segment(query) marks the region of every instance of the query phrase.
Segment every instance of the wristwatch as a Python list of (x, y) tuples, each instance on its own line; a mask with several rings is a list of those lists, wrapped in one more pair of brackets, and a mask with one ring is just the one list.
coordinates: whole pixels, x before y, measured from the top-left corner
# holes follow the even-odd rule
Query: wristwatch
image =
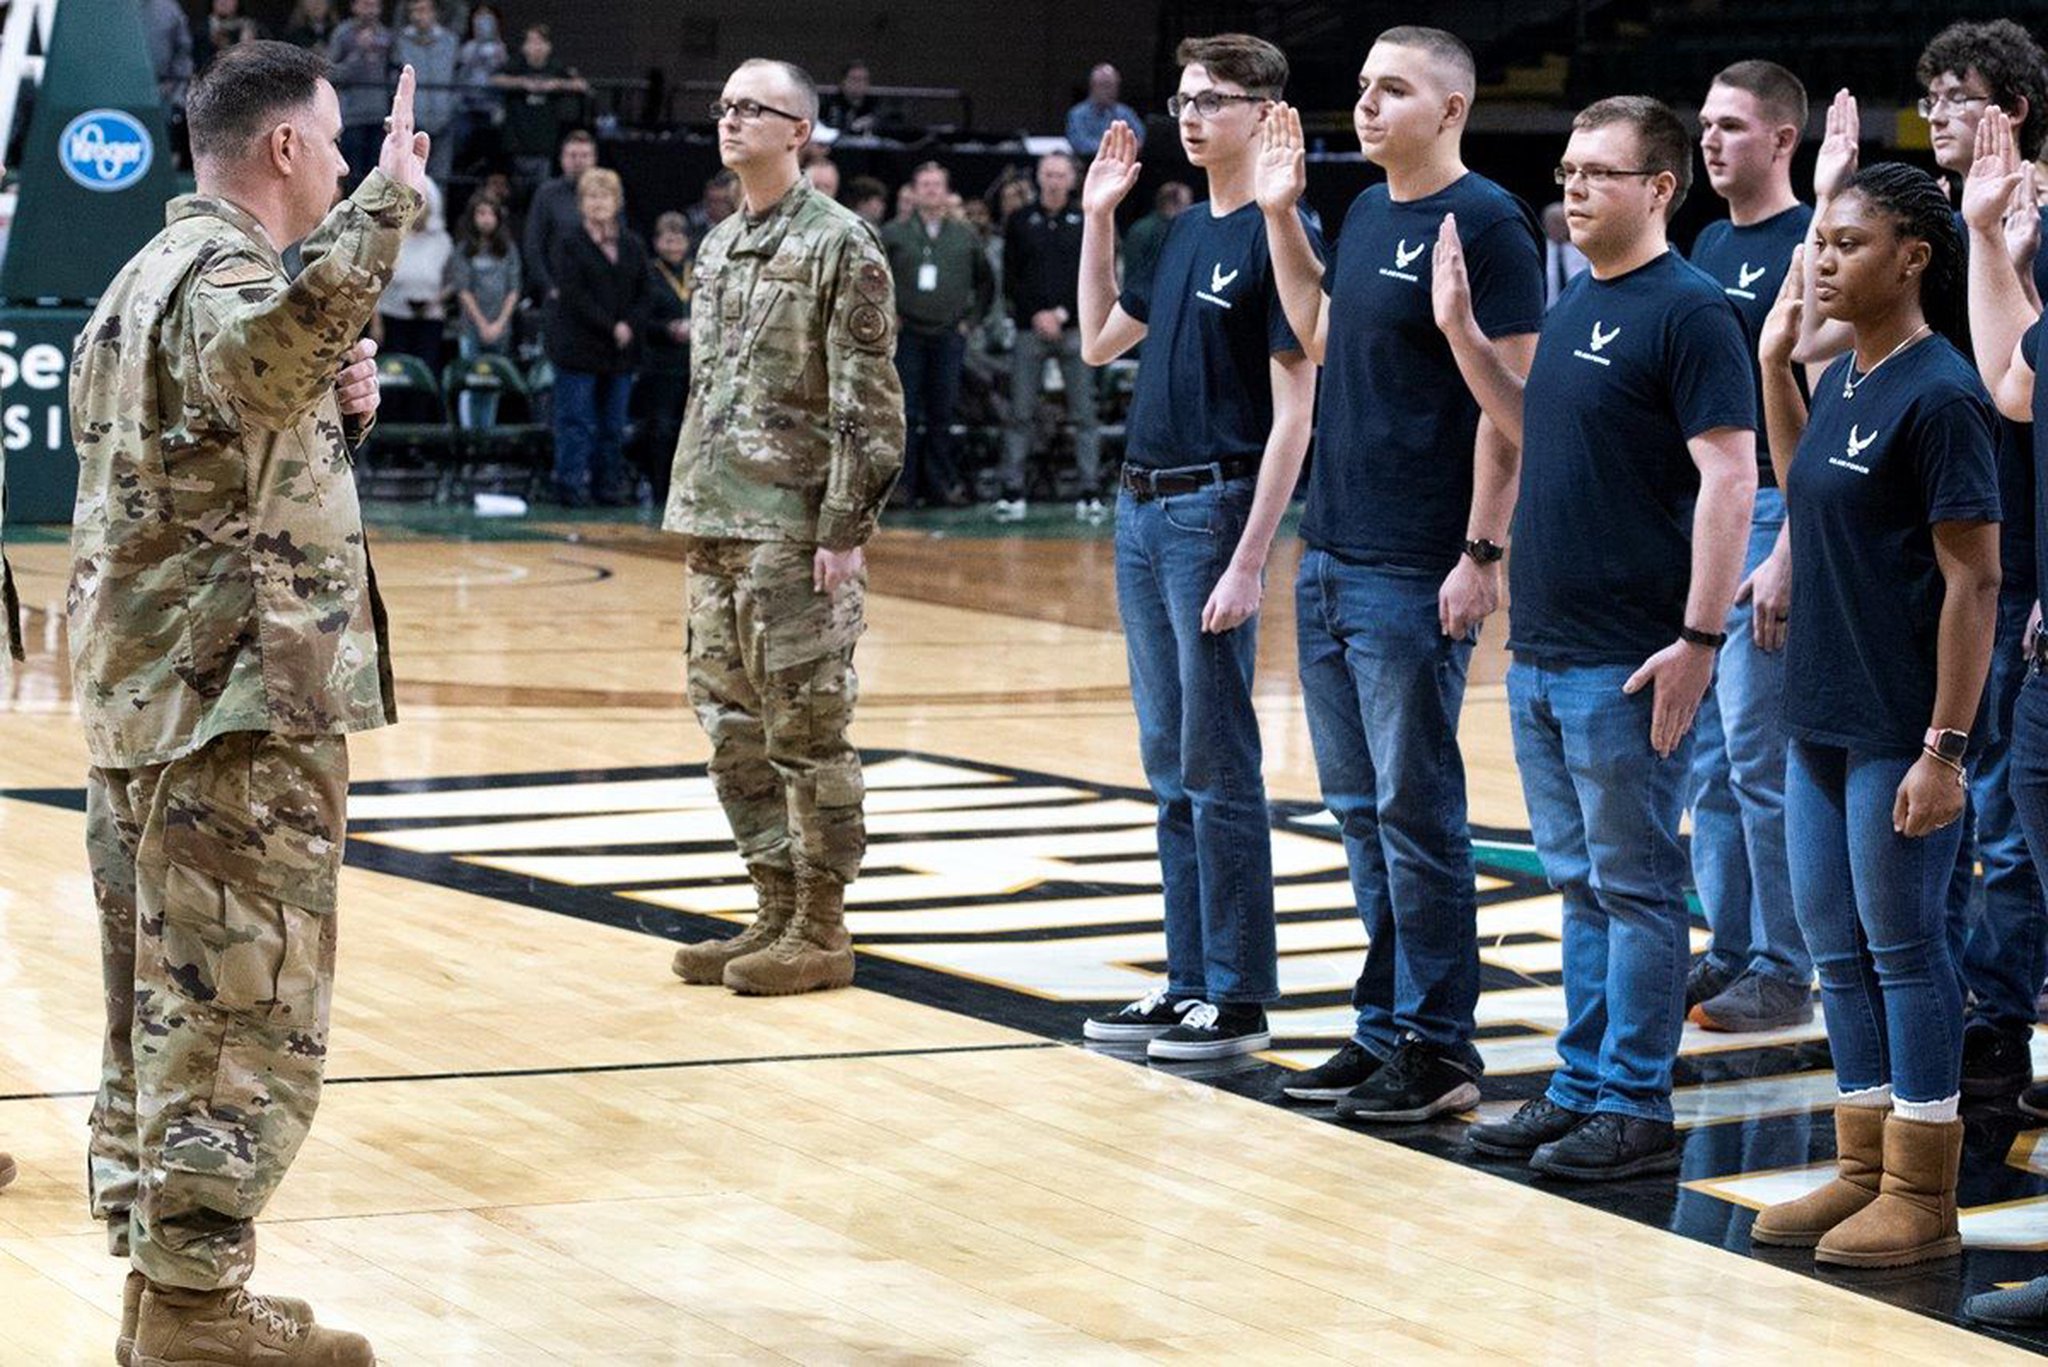
[(1728, 638), (1725, 632), (1718, 633), (1702, 631), (1686, 625), (1681, 627), (1678, 634), (1680, 639), (1685, 642), (1717, 650), (1725, 644)]
[(1463, 551), (1478, 564), (1483, 565), (1495, 564), (1503, 558), (1504, 548), (1498, 543), (1482, 538), (1467, 540), (1463, 543)]
[(1969, 738), (1967, 732), (1931, 727), (1925, 733), (1923, 744), (1927, 752), (1948, 764), (1960, 764), (1966, 754)]

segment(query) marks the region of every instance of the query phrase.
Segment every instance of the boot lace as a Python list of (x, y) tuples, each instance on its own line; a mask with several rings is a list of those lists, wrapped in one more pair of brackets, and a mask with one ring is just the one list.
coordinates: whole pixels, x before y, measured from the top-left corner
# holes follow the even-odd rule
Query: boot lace
[(1220, 1011), (1215, 1005), (1205, 1002), (1196, 1002), (1188, 1007), (1182, 1019), (1182, 1026), (1192, 1030), (1205, 1030), (1214, 1028), (1220, 1018)]
[(287, 1343), (295, 1343), (302, 1335), (302, 1326), (273, 1307), (265, 1298), (248, 1293), (245, 1289), (238, 1289), (235, 1299), (228, 1304), (230, 1313), (245, 1317)]

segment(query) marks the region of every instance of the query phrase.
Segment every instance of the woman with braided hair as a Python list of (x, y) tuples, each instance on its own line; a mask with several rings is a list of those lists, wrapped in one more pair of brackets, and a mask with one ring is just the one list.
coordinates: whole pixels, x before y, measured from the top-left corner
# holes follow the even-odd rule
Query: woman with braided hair
[[(1888, 162), (1860, 170), (1815, 222), (1812, 242), (1798, 251), (1761, 342), (1765, 421), (1790, 515), (1793, 583), (1786, 680), (1788, 862), (1797, 917), (1816, 964), (1837, 1078), (1838, 1176), (1816, 1192), (1762, 1211), (1752, 1231), (1755, 1243), (1815, 1247), (1818, 1262), (1865, 1267), (1901, 1266), (1959, 1252), (1955, 1188), (1963, 1138), (1959, 1109), (1962, 1000), (1944, 929), (1945, 892), (1958, 852), (1968, 766), (1987, 738), (1982, 699), (1993, 639), (1999, 575), (1996, 434), (1990, 398), (1962, 350), (1967, 297), (1964, 244), (1939, 184), (1916, 168)], [(1807, 413), (1791, 361), (1808, 269), (1820, 314), (1851, 329), (1854, 346), (1825, 370)]]

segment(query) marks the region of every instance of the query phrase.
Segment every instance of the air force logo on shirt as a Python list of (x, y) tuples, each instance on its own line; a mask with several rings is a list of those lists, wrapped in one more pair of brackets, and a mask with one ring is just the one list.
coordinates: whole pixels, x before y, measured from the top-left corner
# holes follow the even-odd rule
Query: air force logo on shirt
[(1611, 366), (1612, 359), (1597, 354), (1614, 342), (1623, 329), (1618, 325), (1612, 329), (1603, 330), (1602, 324), (1596, 320), (1592, 326), (1590, 340), (1591, 351), (1576, 348), (1572, 354), (1577, 358), (1603, 366)]
[(1238, 278), (1241, 271), (1234, 269), (1226, 273), (1219, 262), (1213, 265), (1208, 290), (1197, 290), (1197, 297), (1203, 300), (1227, 309), (1232, 307), (1231, 301), (1221, 296), (1222, 292)]
[(1867, 464), (1861, 463), (1865, 452), (1877, 439), (1880, 434), (1876, 431), (1867, 437), (1860, 435), (1860, 425), (1852, 424), (1844, 456), (1836, 456), (1829, 459), (1831, 465), (1852, 470), (1866, 475), (1871, 472)]
[(1724, 294), (1747, 300), (1753, 301), (1758, 298), (1751, 288), (1768, 272), (1768, 267), (1753, 267), (1745, 260), (1738, 268), (1738, 283), (1724, 287)]
[(1383, 266), (1377, 271), (1380, 275), (1413, 283), (1420, 283), (1420, 277), (1410, 269), (1429, 247), (1426, 239), (1410, 249), (1404, 236), (1396, 245), (1393, 268)]

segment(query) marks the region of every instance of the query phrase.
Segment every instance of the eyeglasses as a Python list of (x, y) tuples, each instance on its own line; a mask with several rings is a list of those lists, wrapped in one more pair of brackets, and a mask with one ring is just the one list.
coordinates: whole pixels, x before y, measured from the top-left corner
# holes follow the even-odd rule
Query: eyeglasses
[(714, 122), (722, 122), (728, 114), (736, 116), (741, 123), (752, 123), (764, 115), (773, 115), (794, 122), (804, 122), (804, 116), (768, 106), (751, 99), (728, 101), (715, 98), (708, 108)]
[(1575, 178), (1583, 178), (1589, 185), (1603, 186), (1620, 177), (1651, 177), (1662, 173), (1657, 169), (1620, 169), (1597, 166), (1581, 167), (1560, 164), (1553, 170), (1553, 179), (1557, 185), (1566, 186)]
[(1945, 107), (1959, 113), (1969, 107), (1989, 104), (1992, 97), (1950, 93), (1923, 97), (1916, 103), (1916, 108), (1922, 119), (1929, 119)]
[(1232, 94), (1209, 89), (1192, 96), (1172, 95), (1166, 102), (1166, 109), (1170, 117), (1177, 119), (1190, 108), (1203, 120), (1214, 119), (1229, 103), (1265, 103), (1267, 97), (1244, 94)]

